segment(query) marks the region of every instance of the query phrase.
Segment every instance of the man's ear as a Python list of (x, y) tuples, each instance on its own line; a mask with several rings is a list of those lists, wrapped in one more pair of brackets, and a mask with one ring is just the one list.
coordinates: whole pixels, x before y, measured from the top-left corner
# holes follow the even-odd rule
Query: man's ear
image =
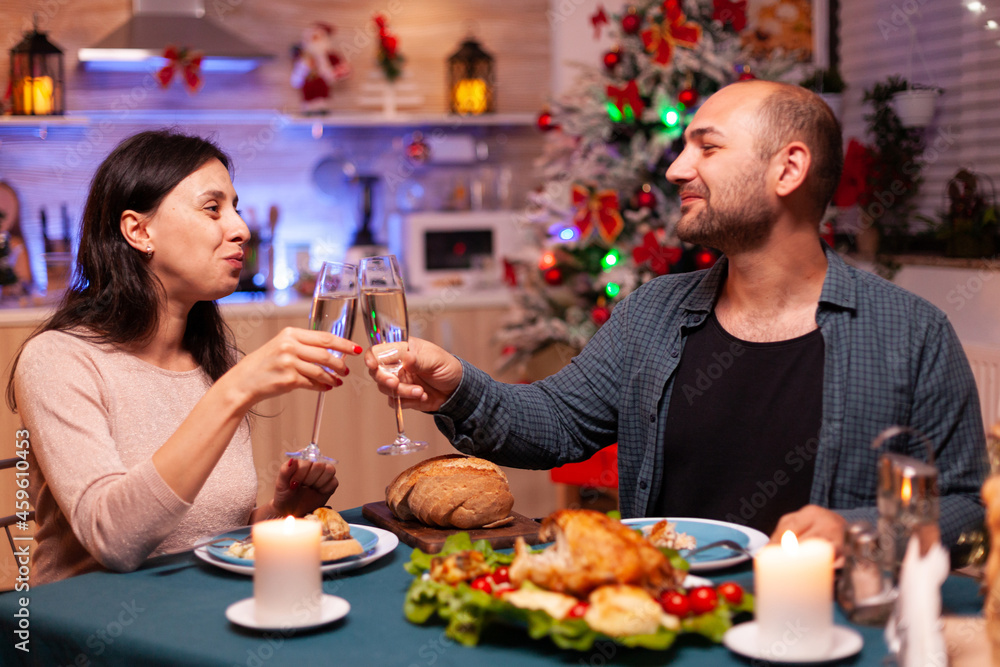
[(138, 213), (132, 210), (127, 210), (122, 213), (120, 220), (120, 229), (127, 242), (134, 248), (144, 254), (151, 245), (151, 241), (147, 227), (149, 221), (149, 217)]
[(807, 178), (811, 164), (811, 154), (807, 146), (803, 142), (795, 141), (784, 147), (776, 156), (779, 169), (775, 193), (780, 197), (786, 197), (799, 189)]

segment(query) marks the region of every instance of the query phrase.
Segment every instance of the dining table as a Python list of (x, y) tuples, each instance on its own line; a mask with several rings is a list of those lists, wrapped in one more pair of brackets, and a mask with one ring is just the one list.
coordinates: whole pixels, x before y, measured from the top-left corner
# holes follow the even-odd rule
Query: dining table
[[(736, 655), (723, 646), (694, 635), (682, 635), (666, 652), (626, 647), (600, 641), (586, 652), (558, 649), (549, 639), (532, 640), (523, 627), (492, 623), (474, 648), (449, 640), (441, 623), (411, 624), (403, 615), (404, 597), (414, 577), (403, 569), (414, 550), (401, 542), (393, 551), (363, 567), (323, 577), (323, 592), (348, 601), (351, 610), (340, 620), (308, 630), (250, 630), (226, 620), (227, 606), (253, 596), (253, 577), (215, 567), (189, 551), (152, 558), (142, 567), (131, 573), (93, 572), (20, 591), (0, 593), (0, 665), (76, 666), (104, 665), (267, 666), (357, 665), (423, 667), (497, 665), (671, 665), (679, 667), (768, 664)], [(941, 589), (945, 614), (973, 617), (981, 613), (983, 602), (976, 579), (952, 573)], [(834, 623), (854, 628), (864, 640), (860, 652), (833, 664), (881, 667), (888, 653), (882, 627), (851, 624), (838, 607)], [(753, 573), (749, 562), (705, 575), (714, 582), (734, 581), (752, 591)], [(340, 513), (351, 524), (371, 526), (358, 507)]]

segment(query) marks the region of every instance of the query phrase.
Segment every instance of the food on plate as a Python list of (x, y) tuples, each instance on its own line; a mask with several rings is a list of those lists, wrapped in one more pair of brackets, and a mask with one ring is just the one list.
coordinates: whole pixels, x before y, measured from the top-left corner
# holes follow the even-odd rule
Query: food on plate
[(515, 586), (528, 581), (547, 590), (583, 597), (602, 585), (623, 584), (637, 586), (656, 594), (666, 588), (679, 585), (686, 573), (674, 570), (667, 557), (638, 532), (605, 514), (590, 510), (559, 510), (543, 520), (540, 536), (543, 541), (556, 541), (553, 545), (539, 553), (531, 551), (522, 538), (518, 538), (515, 547), (515, 558), (510, 567), (510, 579)]
[(593, 629), (613, 637), (632, 635), (654, 634), (661, 625), (675, 631), (680, 626), (677, 617), (666, 614), (659, 603), (645, 589), (626, 585), (601, 586), (589, 595), (589, 606), (582, 619)]
[(651, 543), (658, 548), (665, 548), (678, 550), (695, 548), (697, 544), (695, 538), (685, 533), (677, 532), (675, 524), (666, 520), (662, 520), (648, 528), (644, 528), (643, 532)]
[(430, 526), (465, 529), (496, 527), (514, 521), (510, 513), (514, 502), (506, 475), (497, 465), (482, 459), (457, 455), (444, 455), (425, 460), (400, 473), (386, 488), (386, 503), (393, 515), (399, 520), (415, 520)]
[[(615, 581), (596, 586), (585, 594), (549, 589), (546, 584), (562, 585), (577, 575), (573, 557), (592, 558), (579, 548), (570, 548), (570, 542), (585, 537), (595, 543), (608, 542), (609, 552), (639, 550), (634, 541), (646, 542), (639, 532), (623, 526), (634, 537), (624, 537), (618, 530), (582, 511), (550, 516), (550, 530), (560, 531), (565, 543), (561, 551), (555, 546), (534, 555), (524, 548), (515, 555), (495, 551), (485, 539), (473, 544), (467, 532), (450, 535), (439, 553), (431, 555), (415, 549), (405, 569), (416, 577), (407, 592), (404, 613), (410, 622), (422, 624), (437, 616), (447, 624), (445, 635), (452, 640), (470, 646), (478, 644), (483, 628), (492, 623), (503, 622), (522, 626), (533, 639), (548, 637), (560, 648), (587, 651), (599, 640), (611, 641), (624, 646), (662, 650), (671, 646), (677, 637), (686, 633), (698, 634), (718, 643), (732, 624), (733, 615), (753, 610), (753, 596), (731, 581), (716, 589), (691, 582), (692, 588), (675, 585), (676, 577), (661, 577), (662, 591), (650, 582), (657, 577), (639, 577), (643, 586)], [(517, 575), (515, 562), (537, 574), (536, 561), (523, 559), (540, 557), (546, 566), (543, 584)], [(674, 551), (671, 555), (675, 573), (683, 574), (686, 565)], [(621, 573), (627, 576), (634, 573), (627, 568)], [(560, 567), (549, 566), (558, 560)], [(662, 575), (662, 567), (653, 570)]]
[[(321, 523), (321, 536), (320, 549), (322, 561), (332, 561), (360, 554), (364, 551), (360, 543), (350, 535), (350, 525), (335, 511), (325, 507), (321, 507), (303, 518)], [(254, 547), (250, 536), (244, 540), (234, 542), (226, 551), (228, 555), (249, 560), (255, 560)]]

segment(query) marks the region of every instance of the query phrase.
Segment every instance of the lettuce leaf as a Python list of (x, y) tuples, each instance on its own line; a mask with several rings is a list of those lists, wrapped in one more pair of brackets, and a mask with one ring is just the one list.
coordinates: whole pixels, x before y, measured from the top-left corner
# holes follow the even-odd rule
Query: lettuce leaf
[(502, 565), (508, 565), (513, 561), (514, 555), (495, 551), (487, 540), (480, 540), (474, 543), (467, 532), (459, 532), (447, 537), (440, 552), (431, 554), (426, 553), (419, 549), (414, 549), (410, 562), (404, 564), (404, 569), (412, 575), (418, 576), (425, 572), (430, 570), (432, 559), (440, 556), (445, 557), (451, 554), (471, 550), (477, 550), (483, 553), (487, 564), (492, 568)]

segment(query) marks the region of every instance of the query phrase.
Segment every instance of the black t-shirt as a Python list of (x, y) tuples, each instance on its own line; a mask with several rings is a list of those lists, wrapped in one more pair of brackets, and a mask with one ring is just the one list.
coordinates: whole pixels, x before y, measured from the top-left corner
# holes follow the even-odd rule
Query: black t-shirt
[(664, 448), (664, 475), (655, 513), (660, 516), (709, 518), (743, 524), (771, 534), (781, 516), (808, 504), (822, 413), (824, 341), (818, 329), (800, 337), (780, 342), (757, 343), (742, 341), (725, 332), (713, 313), (702, 326), (688, 334), (672, 391), (667, 418)]

